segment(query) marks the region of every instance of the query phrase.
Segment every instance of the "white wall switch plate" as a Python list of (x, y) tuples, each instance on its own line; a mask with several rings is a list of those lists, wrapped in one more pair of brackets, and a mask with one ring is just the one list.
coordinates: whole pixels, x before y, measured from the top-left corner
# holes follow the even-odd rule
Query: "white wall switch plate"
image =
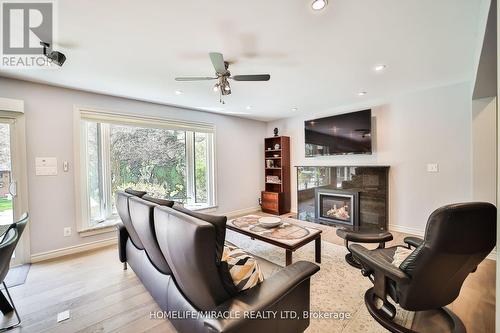
[(68, 237), (71, 236), (71, 227), (65, 227), (63, 231), (64, 237)]
[(427, 164), (427, 172), (434, 173), (440, 172), (439, 171), (439, 165), (436, 163), (429, 163), (431, 164)]
[(57, 322), (61, 322), (66, 320), (70, 318), (70, 312), (71, 311), (68, 310), (58, 313), (57, 318)]
[(57, 158), (49, 157), (38, 157), (35, 159), (36, 175), (39, 176), (53, 176), (57, 175)]

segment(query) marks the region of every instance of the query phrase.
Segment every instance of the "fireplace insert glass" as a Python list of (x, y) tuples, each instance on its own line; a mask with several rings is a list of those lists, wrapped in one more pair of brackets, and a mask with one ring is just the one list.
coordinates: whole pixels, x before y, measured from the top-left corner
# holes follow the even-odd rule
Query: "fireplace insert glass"
[(353, 191), (337, 190), (318, 188), (315, 191), (315, 200), (316, 216), (320, 223), (331, 224), (344, 224), (353, 227), (358, 226), (359, 216), (359, 192)]
[(335, 222), (339, 220), (343, 222), (347, 222), (348, 224), (352, 224), (353, 211), (352, 202), (352, 196), (342, 196), (336, 195), (320, 194), (320, 198), (319, 202), (320, 206), (320, 215), (322, 218), (329, 219)]

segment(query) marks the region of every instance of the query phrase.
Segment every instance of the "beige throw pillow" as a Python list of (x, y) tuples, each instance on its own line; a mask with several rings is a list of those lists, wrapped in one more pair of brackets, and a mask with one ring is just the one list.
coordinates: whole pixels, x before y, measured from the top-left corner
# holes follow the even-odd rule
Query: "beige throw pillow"
[(399, 268), (399, 267), (401, 264), (414, 250), (403, 247), (400, 247), (398, 246), (395, 253), (393, 258), (392, 265), (393, 265)]
[(226, 243), (223, 250), (222, 261), (227, 262), (228, 268), (235, 287), (240, 291), (246, 290), (255, 286), (264, 280), (263, 274), (255, 258), (241, 249), (233, 245)]

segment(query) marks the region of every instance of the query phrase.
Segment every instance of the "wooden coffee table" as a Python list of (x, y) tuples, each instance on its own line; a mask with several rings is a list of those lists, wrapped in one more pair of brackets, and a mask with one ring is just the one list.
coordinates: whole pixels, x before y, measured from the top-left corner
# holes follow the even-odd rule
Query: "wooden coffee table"
[(298, 221), (290, 218), (281, 218), (283, 222), (281, 226), (273, 228), (264, 228), (259, 225), (258, 219), (263, 216), (253, 215), (248, 215), (228, 221), (226, 227), (231, 230), (236, 232), (281, 248), (285, 249), (286, 253), (286, 267), (292, 263), (292, 255), (294, 251), (315, 240), (315, 259), (316, 263), (321, 263), (321, 230), (305, 226)]

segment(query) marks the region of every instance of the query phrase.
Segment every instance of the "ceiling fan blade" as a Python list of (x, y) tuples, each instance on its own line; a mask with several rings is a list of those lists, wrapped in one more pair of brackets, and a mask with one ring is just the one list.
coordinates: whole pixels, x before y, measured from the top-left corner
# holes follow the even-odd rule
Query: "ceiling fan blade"
[(259, 74), (257, 75), (236, 75), (232, 77), (231, 78), (236, 81), (269, 81), (270, 79), (270, 75), (268, 74)]
[(228, 71), (227, 70), (225, 65), (223, 56), (221, 53), (211, 52), (209, 55), (212, 63), (217, 73), (222, 75), (227, 74)]
[(213, 80), (218, 79), (215, 77), (178, 77), (174, 79), (177, 81), (200, 81), (209, 80)]

